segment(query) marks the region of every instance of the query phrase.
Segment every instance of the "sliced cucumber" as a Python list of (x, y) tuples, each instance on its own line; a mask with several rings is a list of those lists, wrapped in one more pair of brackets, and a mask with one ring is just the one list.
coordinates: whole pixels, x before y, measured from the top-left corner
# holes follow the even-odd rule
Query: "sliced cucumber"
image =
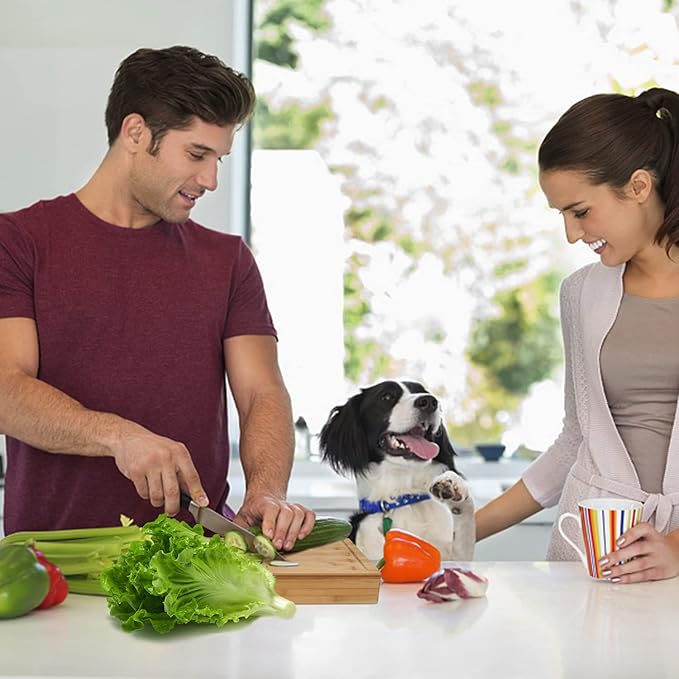
[(262, 534), (255, 536), (254, 547), (257, 553), (266, 561), (270, 561), (276, 557), (276, 550), (271, 540)]
[(248, 551), (247, 543), (245, 539), (241, 534), (236, 531), (228, 531), (224, 536), (224, 542), (229, 546), (233, 547), (242, 551)]

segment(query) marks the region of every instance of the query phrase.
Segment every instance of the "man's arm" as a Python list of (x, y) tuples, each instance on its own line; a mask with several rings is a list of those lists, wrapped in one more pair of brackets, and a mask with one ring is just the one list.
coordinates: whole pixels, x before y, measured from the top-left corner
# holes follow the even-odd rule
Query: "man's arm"
[(89, 410), (69, 396), (37, 378), (39, 366), (39, 344), (35, 322), (28, 318), (1, 318), (0, 323), (0, 431), (46, 452), (90, 456), (113, 456), (120, 472), (133, 482), (139, 495), (157, 507), (164, 506), (169, 515), (176, 514), (179, 509), (179, 485), (186, 489), (197, 503), (207, 505), (207, 499), (187, 449), (181, 444), (154, 434), (143, 427), (113, 414)]
[(229, 383), (239, 415), (241, 435), (240, 442), (240, 456), (246, 483), (246, 491), (243, 504), (236, 517), (239, 523), (249, 526), (261, 523), (264, 534), (271, 538), (277, 549), (291, 549), (296, 539), (305, 537), (313, 528), (315, 517), (312, 511), (300, 505), (286, 502), (287, 488), (293, 462), (294, 436), (290, 399), (278, 366), (276, 339), (271, 336), (248, 336), (230, 337), (224, 341), (225, 364)]

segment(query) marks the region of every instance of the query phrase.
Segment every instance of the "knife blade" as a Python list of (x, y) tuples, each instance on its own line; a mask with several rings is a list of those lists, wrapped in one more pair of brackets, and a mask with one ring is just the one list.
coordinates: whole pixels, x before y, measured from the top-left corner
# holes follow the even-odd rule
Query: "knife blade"
[[(196, 522), (212, 532), (223, 536), (230, 531), (234, 531), (240, 534), (244, 539), (250, 552), (259, 553), (255, 546), (255, 535), (250, 531), (244, 528), (208, 507), (202, 507), (193, 502), (190, 496), (183, 491), (180, 491), (180, 502), (181, 506), (189, 511), (194, 518)], [(293, 566), (298, 565), (294, 562), (290, 561), (277, 550), (274, 559), (263, 559), (274, 565), (288, 565)]]

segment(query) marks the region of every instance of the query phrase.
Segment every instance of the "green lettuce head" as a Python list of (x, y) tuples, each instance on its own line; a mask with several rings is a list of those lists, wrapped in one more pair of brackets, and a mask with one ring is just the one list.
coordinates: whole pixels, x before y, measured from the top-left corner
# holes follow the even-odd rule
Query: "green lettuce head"
[(254, 616), (268, 614), (290, 617), (295, 613), (295, 604), (275, 593), (275, 578), (258, 557), (227, 545), (220, 536), (205, 537), (200, 526), (191, 527), (164, 514), (142, 528), (147, 539), (132, 543), (111, 568), (102, 574), (102, 585), (108, 595), (110, 614), (122, 621), (122, 628), (127, 631), (139, 629), (149, 624), (159, 633), (169, 632), (176, 624), (209, 623), (219, 626)]

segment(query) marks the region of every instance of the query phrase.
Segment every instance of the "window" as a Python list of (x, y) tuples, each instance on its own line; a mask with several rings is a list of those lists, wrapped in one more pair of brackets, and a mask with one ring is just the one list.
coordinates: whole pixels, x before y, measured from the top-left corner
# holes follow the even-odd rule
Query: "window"
[(361, 386), (381, 378), (406, 376), (421, 380), (444, 399), (449, 429), (459, 446), (470, 447), (481, 441), (504, 441), (510, 452), (530, 456), (547, 446), (560, 430), (562, 416), (561, 347), (557, 305), (558, 285), (565, 274), (595, 258), (585, 247), (567, 247), (560, 218), (548, 209), (536, 183), (535, 155), (540, 140), (559, 115), (576, 100), (598, 91), (635, 91), (655, 82), (673, 84), (677, 21), (675, 2), (657, 2), (640, 16), (633, 0), (573, 3), (568, 0), (531, 4), (530, 19), (512, 3), (432, 0), (425, 7), (405, 0), (384, 3), (365, 0), (258, 0), (254, 7), (254, 82), (260, 97), (254, 132), (252, 187), (252, 243), (261, 263), (281, 336), (282, 364), (297, 416), (304, 416), (317, 433), (331, 407)]

